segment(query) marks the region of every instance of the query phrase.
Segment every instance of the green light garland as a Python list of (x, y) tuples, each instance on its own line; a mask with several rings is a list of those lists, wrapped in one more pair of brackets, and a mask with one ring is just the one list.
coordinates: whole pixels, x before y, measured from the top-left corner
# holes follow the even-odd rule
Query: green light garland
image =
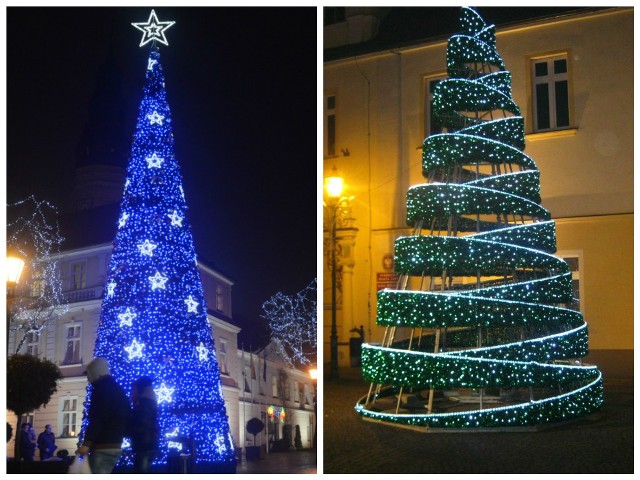
[[(566, 306), (573, 303), (572, 276), (566, 262), (552, 255), (556, 250), (556, 231), (549, 212), (540, 205), (540, 177), (534, 161), (525, 154), (524, 120), (511, 96), (511, 77), (495, 48), (495, 28), (487, 25), (473, 9), (462, 8), (461, 33), (450, 38), (447, 53), (447, 67), (450, 78), (439, 82), (434, 93), (434, 112), (445, 128), (445, 133), (428, 136), (423, 145), (423, 172), (429, 182), (409, 188), (407, 199), (407, 220), (415, 233), (395, 240), (395, 270), (400, 279), (398, 288), (378, 291), (377, 324), (388, 328), (382, 345), (362, 345), (362, 377), (373, 384), (368, 395), (357, 401), (356, 410), (361, 416), (383, 422), (439, 429), (526, 427), (565, 420), (592, 413), (603, 405), (602, 376), (596, 367), (583, 365), (576, 360), (588, 354), (588, 329), (581, 313)], [(470, 389), (481, 399), (488, 388), (498, 408), (487, 408), (479, 399), (477, 408), (461, 410), (450, 401), (433, 406), (435, 391)]]

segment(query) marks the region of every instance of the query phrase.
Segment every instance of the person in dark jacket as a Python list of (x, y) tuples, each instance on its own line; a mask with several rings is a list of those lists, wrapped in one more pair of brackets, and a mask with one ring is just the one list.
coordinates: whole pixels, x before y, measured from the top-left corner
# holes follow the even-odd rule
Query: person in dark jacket
[(88, 379), (92, 386), (91, 397), (88, 412), (88, 423), (82, 444), (75, 453), (80, 456), (90, 453), (89, 462), (92, 473), (112, 473), (114, 467), (122, 453), (122, 445), (130, 415), (130, 408), (128, 399), (123, 389), (116, 382), (110, 374), (109, 365), (105, 358), (97, 357), (88, 365), (87, 374)]
[(34, 462), (34, 457), (36, 445), (32, 438), (31, 432), (31, 428), (32, 428), (30, 423), (24, 423), (21, 428), (20, 445), (20, 458), (26, 462)]
[(55, 436), (52, 430), (52, 426), (49, 424), (47, 424), (44, 431), (39, 434), (37, 441), (37, 446), (39, 450), (40, 456), (40, 460), (44, 461), (52, 457), (57, 447), (55, 444)]
[(134, 455), (134, 473), (151, 473), (151, 463), (158, 453), (159, 435), (157, 400), (156, 395), (153, 389), (151, 377), (141, 377), (133, 383), (132, 392), (132, 413), (130, 427), (131, 444)]

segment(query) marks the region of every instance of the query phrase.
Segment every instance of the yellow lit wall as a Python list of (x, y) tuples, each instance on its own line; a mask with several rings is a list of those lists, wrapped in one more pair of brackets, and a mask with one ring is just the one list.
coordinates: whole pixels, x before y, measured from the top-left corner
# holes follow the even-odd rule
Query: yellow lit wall
[(604, 373), (614, 376), (631, 374), (633, 367), (633, 337), (634, 331), (633, 300), (633, 214), (621, 215), (585, 217), (562, 219), (556, 219), (557, 239), (558, 252), (575, 252), (580, 254), (581, 261), (580, 270), (581, 294), (582, 312), (589, 327), (589, 346), (591, 353), (588, 358), (589, 363), (599, 364)]

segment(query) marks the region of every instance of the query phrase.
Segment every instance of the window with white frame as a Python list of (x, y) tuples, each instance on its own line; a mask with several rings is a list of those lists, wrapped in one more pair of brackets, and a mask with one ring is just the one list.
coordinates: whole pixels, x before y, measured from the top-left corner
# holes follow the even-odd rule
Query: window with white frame
[(77, 262), (72, 265), (72, 282), (71, 289), (75, 290), (82, 289), (86, 287), (86, 276), (87, 266), (86, 262)]
[(439, 82), (446, 78), (445, 74), (444, 75), (433, 76), (425, 77), (424, 82), (424, 96), (425, 100), (424, 111), (424, 136), (425, 138), (431, 135), (442, 133), (443, 129), (442, 125), (435, 116), (433, 106), (435, 88)]
[(219, 345), (217, 350), (218, 356), (219, 367), (222, 374), (229, 375), (227, 360), (227, 340), (221, 338), (219, 341)]
[(325, 157), (331, 157), (336, 155), (336, 94), (329, 94), (324, 96), (324, 147)]
[(531, 67), (533, 91), (532, 90), (533, 106), (534, 132), (540, 132), (562, 129), (570, 127), (568, 60), (566, 53), (543, 58), (533, 58)]
[(26, 353), (33, 356), (38, 356), (39, 352), (39, 348), (40, 338), (39, 332), (31, 331), (27, 333), (26, 340)]
[(561, 253), (559, 255), (568, 265), (572, 275), (572, 285), (574, 302), (566, 306), (569, 308), (578, 311), (582, 311), (582, 305), (580, 291), (580, 255), (577, 254)]
[(63, 365), (81, 364), (81, 344), (82, 326), (79, 324), (70, 324), (64, 326), (65, 332), (64, 338), (65, 342), (65, 353), (63, 361)]
[(272, 395), (274, 398), (278, 398), (278, 381), (276, 376), (274, 374), (272, 377)]
[(78, 419), (79, 417), (77, 409), (78, 405), (78, 397), (75, 396), (60, 397), (60, 411), (59, 415), (60, 421), (60, 432), (59, 437), (64, 438), (77, 437), (78, 433)]

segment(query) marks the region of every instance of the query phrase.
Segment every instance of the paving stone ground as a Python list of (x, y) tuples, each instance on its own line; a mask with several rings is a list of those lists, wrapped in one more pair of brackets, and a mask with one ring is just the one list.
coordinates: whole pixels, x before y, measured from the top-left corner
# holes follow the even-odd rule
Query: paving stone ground
[(383, 425), (362, 420), (354, 411), (355, 402), (367, 393), (369, 385), (360, 380), (358, 369), (350, 368), (341, 370), (339, 380), (324, 380), (324, 408), (323, 473), (577, 473), (633, 473), (633, 377), (604, 379), (605, 404), (599, 412), (589, 417), (538, 432), (444, 433), (426, 433)]

